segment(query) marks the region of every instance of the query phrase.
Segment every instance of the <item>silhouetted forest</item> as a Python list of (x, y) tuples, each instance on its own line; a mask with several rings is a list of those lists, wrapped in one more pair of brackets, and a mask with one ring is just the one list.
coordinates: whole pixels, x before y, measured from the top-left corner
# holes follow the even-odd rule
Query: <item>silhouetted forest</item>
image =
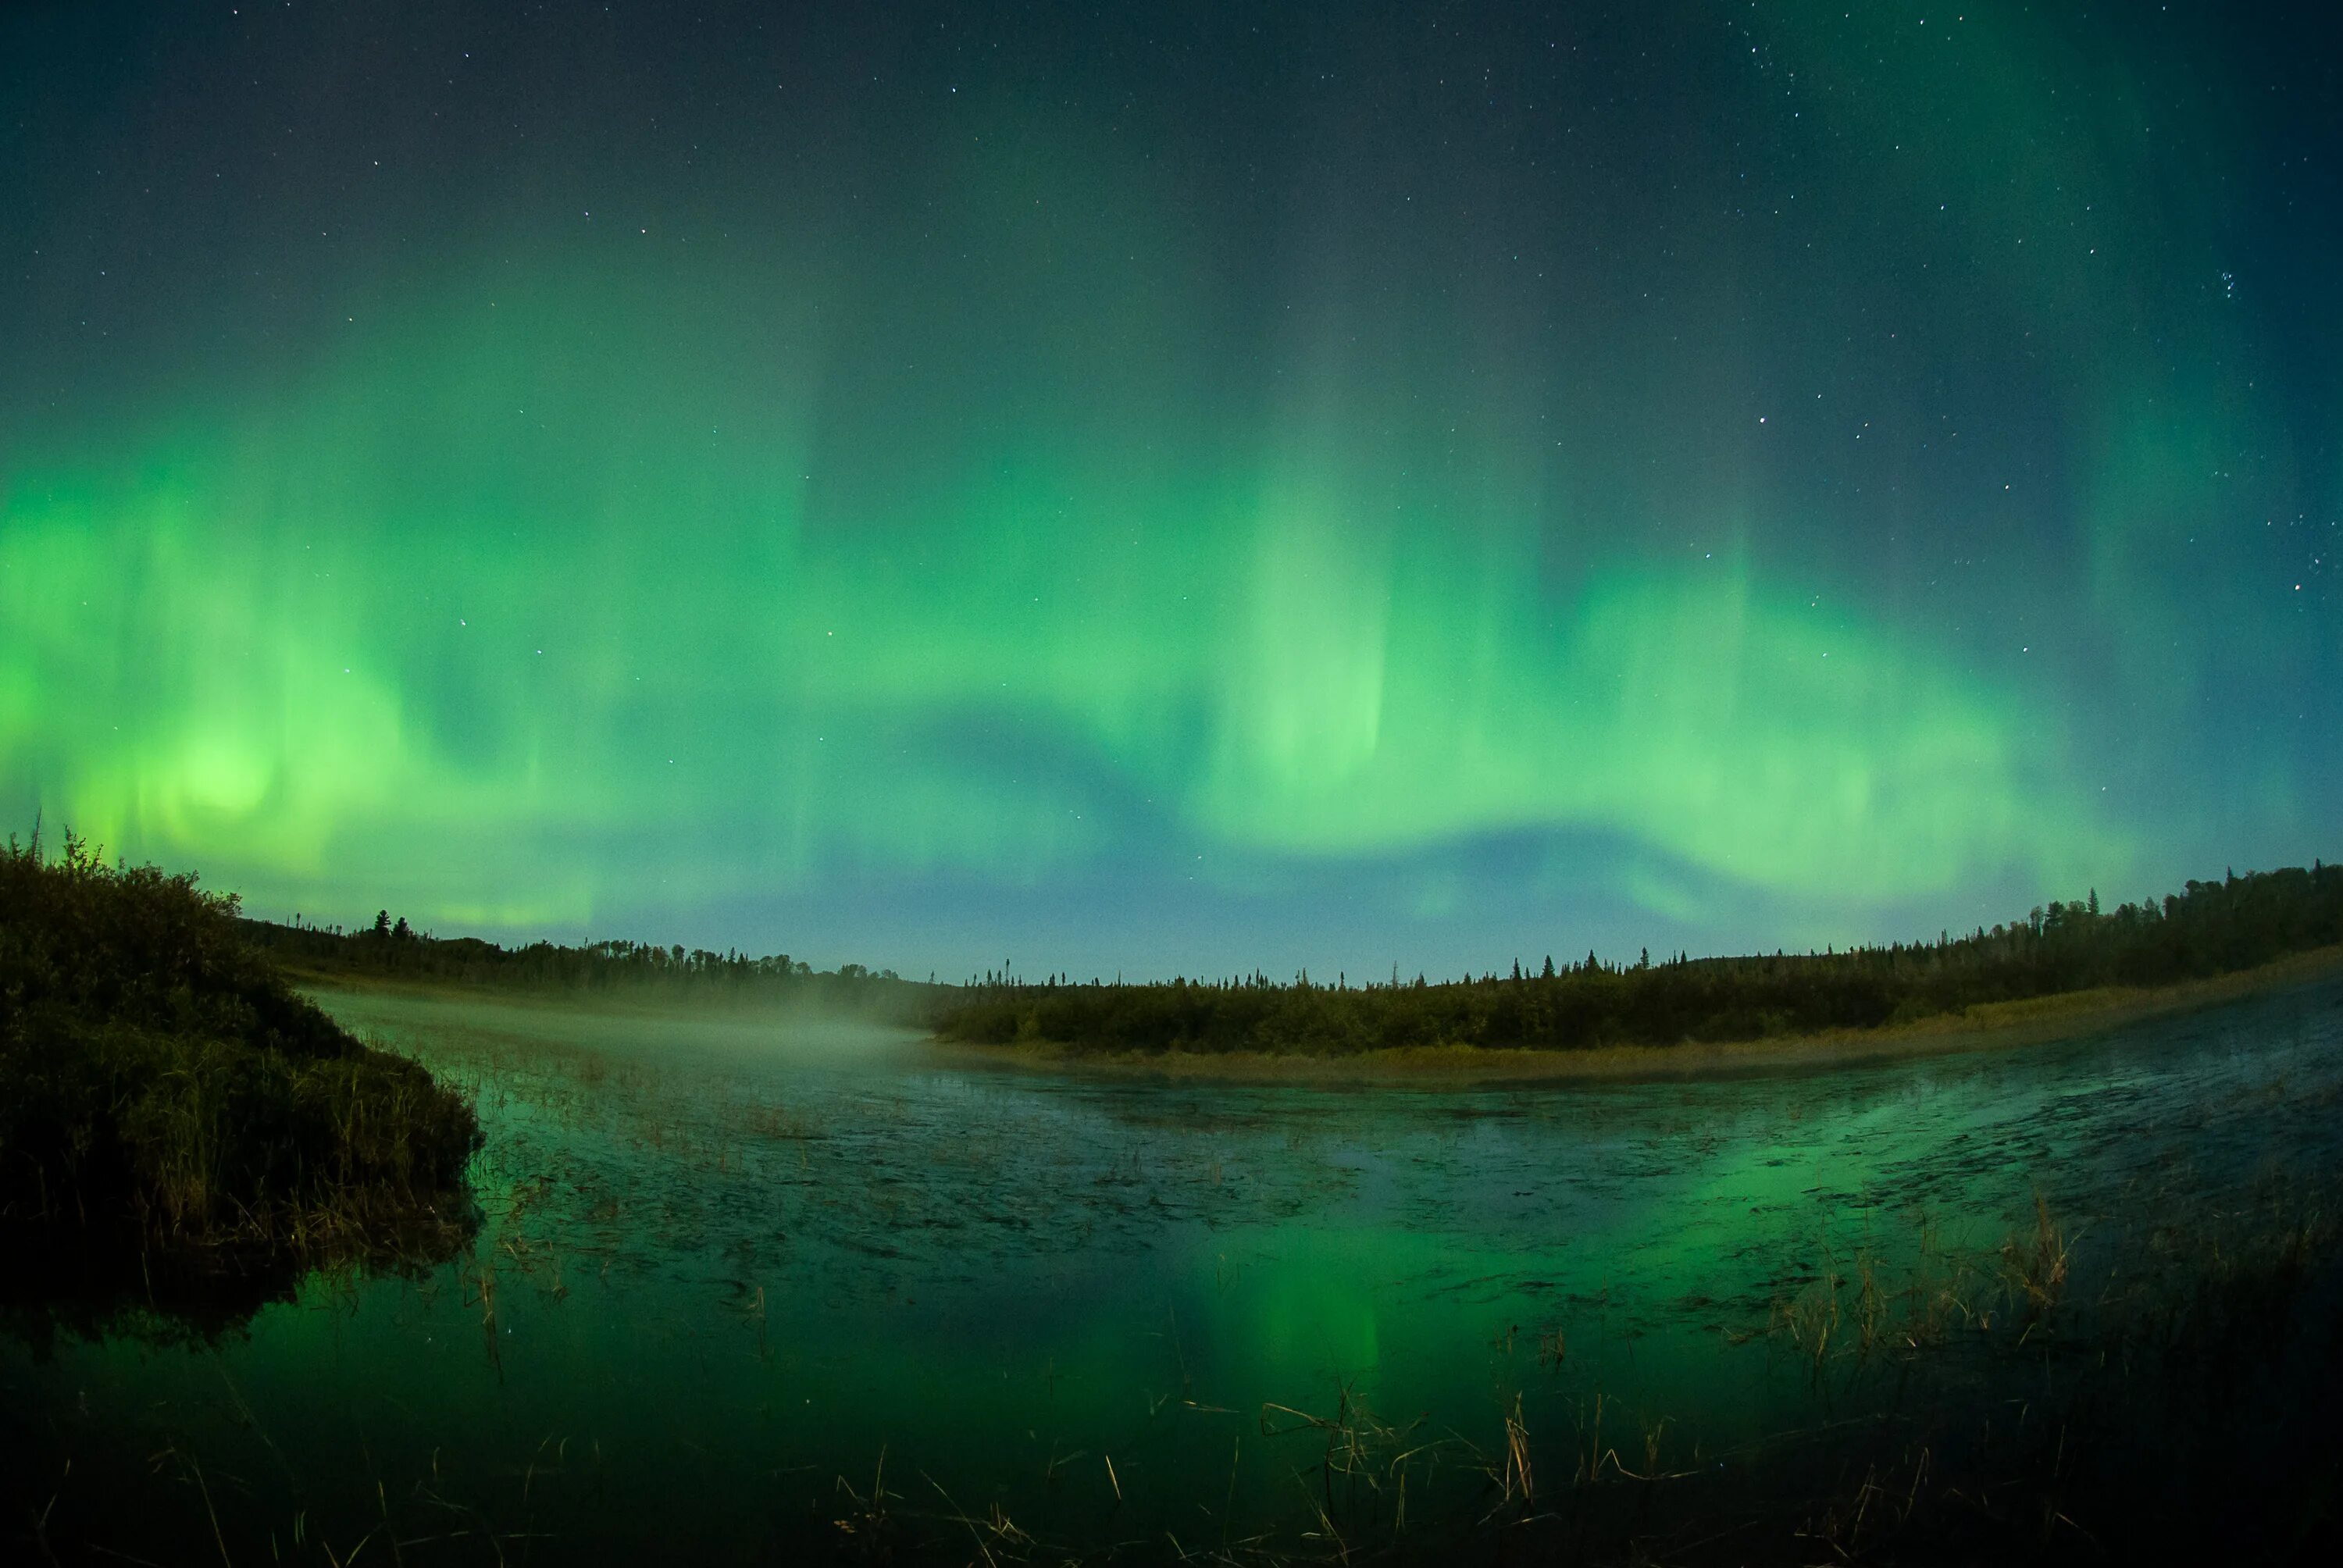
[(924, 1017), (946, 988), (903, 980), (891, 970), (874, 970), (852, 962), (825, 972), (784, 954), (759, 956), (623, 940), (602, 940), (573, 947), (540, 941), (511, 949), (475, 938), (437, 939), (384, 910), (370, 927), (353, 932), (309, 925), (246, 920), (244, 932), (249, 941), (287, 967), (325, 975), (372, 974), (432, 981), (546, 990), (641, 994), (749, 1003), (782, 1002), (906, 1018)]
[(2097, 897), (2036, 909), (2024, 920), (1953, 939), (1811, 954), (1602, 962), (1591, 953), (1582, 961), (1429, 983), (1424, 978), (1369, 985), (1271, 982), (1264, 975), (1144, 984), (1013, 982), (994, 975), (970, 984), (937, 1020), (940, 1035), (976, 1043), (1037, 1041), (1103, 1051), (1252, 1051), (1342, 1054), (1389, 1048), (1446, 1045), (1565, 1050), (1607, 1045), (1736, 1040), (1903, 1023), (1988, 1004), (2111, 986), (2155, 986), (2244, 970), (2291, 953), (2343, 942), (2343, 868), (2316, 865), (2187, 884), (2182, 894), (2102, 911)]

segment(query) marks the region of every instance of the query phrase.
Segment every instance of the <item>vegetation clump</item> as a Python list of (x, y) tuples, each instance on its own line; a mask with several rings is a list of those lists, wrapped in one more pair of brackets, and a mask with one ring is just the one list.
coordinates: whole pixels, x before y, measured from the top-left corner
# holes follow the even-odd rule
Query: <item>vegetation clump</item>
[(403, 1236), (463, 1228), (470, 1213), (464, 1172), (482, 1136), (474, 1109), (415, 1062), (364, 1045), (297, 992), (240, 932), (236, 897), (199, 890), (195, 876), (106, 862), (69, 831), (61, 858), (45, 858), (38, 837), (0, 849), (0, 1226), (64, 1251), (241, 1247), (303, 1254), (397, 1250)]
[(989, 975), (940, 1011), (939, 1034), (971, 1043), (1042, 1042), (1082, 1050), (1301, 1053), (1338, 1056), (1377, 1050), (1456, 1046), (1564, 1050), (1617, 1045), (1667, 1046), (1878, 1029), (1998, 1004), (2113, 987), (2153, 987), (2245, 970), (2288, 955), (2343, 943), (2343, 866), (2316, 865), (2187, 883), (2183, 893), (2102, 911), (2097, 893), (1958, 938), (1814, 953), (1606, 963), (1590, 952), (1584, 962), (1466, 977), (1452, 982), (1313, 983), (1305, 973), (1288, 985), (1262, 975), (1151, 984), (1021, 982)]

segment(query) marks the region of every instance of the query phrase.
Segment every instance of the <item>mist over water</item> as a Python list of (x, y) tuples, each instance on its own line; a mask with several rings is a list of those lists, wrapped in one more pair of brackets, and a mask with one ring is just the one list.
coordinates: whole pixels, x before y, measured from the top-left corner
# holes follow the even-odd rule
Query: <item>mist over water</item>
[[(1653, 1428), (1664, 1460), (1732, 1452), (1815, 1419), (1812, 1370), (1763, 1331), (1831, 1259), (1909, 1262), (1923, 1241), (1987, 1248), (2030, 1227), (2038, 1190), (2084, 1254), (2127, 1246), (2184, 1203), (2215, 1211), (2278, 1179), (2303, 1186), (2343, 1171), (2343, 984), (2328, 982), (2055, 1047), (1725, 1081), (1407, 1090), (1045, 1077), (948, 1063), (907, 1033), (854, 1021), (621, 1012), (377, 992), (324, 995), (342, 1021), (477, 1090), (489, 1138), (477, 1174), (487, 1223), (470, 1255), (409, 1278), (317, 1279), (211, 1347), (160, 1348), (128, 1336), (0, 1352), (16, 1449), (72, 1455), (85, 1478), (166, 1452), (201, 1467), (230, 1532), (305, 1531), (342, 1549), (391, 1513), (411, 1539), (430, 1525), (551, 1536), (564, 1560), (690, 1547), (736, 1560), (781, 1542), (836, 1542), (873, 1483), (895, 1497), (896, 1530), (1001, 1509), (1022, 1530), (1066, 1546), (1308, 1533), (1327, 1434), (1296, 1417), (1357, 1410), (1453, 1445), (1414, 1503), (1421, 1528), (1471, 1516), (1489, 1484), (1469, 1456), (1503, 1452), (1509, 1412), (1560, 1477), (1594, 1415), (1637, 1465)], [(191, 1521), (83, 1518), (93, 1538), (135, 1553), (143, 1530), (174, 1541)]]

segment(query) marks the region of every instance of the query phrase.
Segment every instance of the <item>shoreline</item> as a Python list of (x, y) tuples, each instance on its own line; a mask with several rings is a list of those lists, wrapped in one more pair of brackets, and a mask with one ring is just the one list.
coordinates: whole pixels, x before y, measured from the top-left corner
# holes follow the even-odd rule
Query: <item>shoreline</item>
[(337, 993), (438, 1001), (483, 1001), (534, 1010), (649, 1018), (689, 1016), (749, 1020), (802, 1015), (875, 1024), (906, 1030), (924, 1040), (922, 1025), (886, 1016), (882, 1010), (866, 1011), (850, 1008), (825, 1008), (808, 999), (666, 992), (622, 988), (565, 988), (402, 974), (393, 971), (325, 969), (291, 964), (279, 965), (289, 985), (308, 997)]
[(1261, 1052), (1095, 1051), (1050, 1041), (987, 1045), (930, 1038), (923, 1049), (939, 1062), (1005, 1071), (1186, 1081), (1289, 1082), (1320, 1086), (1685, 1081), (1835, 1069), (2062, 1042), (2141, 1020), (2189, 1012), (2343, 973), (2343, 944), (2296, 953), (2253, 969), (2156, 988), (2104, 988), (1982, 1005), (1905, 1025), (1865, 1030), (1838, 1030), (1728, 1042), (1603, 1046), (1573, 1050), (1536, 1050), (1465, 1046), (1398, 1048), (1345, 1055)]

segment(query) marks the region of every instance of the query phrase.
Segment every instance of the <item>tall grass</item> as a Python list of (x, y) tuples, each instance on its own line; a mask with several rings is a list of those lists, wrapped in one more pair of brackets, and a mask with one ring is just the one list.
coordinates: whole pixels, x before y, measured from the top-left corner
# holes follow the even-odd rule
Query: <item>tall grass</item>
[(193, 875), (108, 862), (70, 832), (58, 856), (45, 856), (37, 835), (0, 849), (0, 1222), (20, 1245), (162, 1248), (248, 1246), (305, 1254), (397, 1248), (417, 1234), (462, 1229), (469, 1221), (464, 1171), (481, 1138), (473, 1108), (413, 1061), (365, 1046), (297, 992), (239, 934), (236, 898), (200, 890)]

